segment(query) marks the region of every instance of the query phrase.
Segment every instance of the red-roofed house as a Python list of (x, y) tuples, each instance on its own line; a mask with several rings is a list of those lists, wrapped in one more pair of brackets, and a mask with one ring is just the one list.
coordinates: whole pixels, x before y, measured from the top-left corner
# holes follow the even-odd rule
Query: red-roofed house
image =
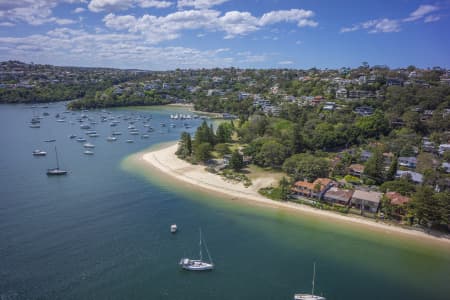
[(291, 189), (294, 195), (298, 195), (308, 197), (314, 198), (321, 199), (324, 193), (331, 187), (336, 184), (333, 180), (326, 178), (318, 178), (312, 183), (305, 181), (297, 181)]
[(406, 214), (406, 204), (412, 199), (410, 198), (402, 195), (397, 192), (387, 192), (386, 194), (385, 192), (385, 197), (390, 200), (390, 204), (394, 207), (394, 210), (392, 214), (394, 218), (401, 220), (403, 216), (407, 215)]

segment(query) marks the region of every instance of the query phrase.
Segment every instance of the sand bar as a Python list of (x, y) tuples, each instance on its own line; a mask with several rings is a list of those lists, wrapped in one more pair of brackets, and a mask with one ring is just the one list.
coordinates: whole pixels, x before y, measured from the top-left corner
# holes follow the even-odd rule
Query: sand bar
[(413, 229), (409, 229), (381, 222), (377, 222), (357, 216), (339, 214), (334, 212), (318, 209), (305, 205), (289, 202), (281, 202), (272, 200), (264, 197), (257, 192), (259, 188), (267, 186), (271, 184), (276, 184), (276, 180), (271, 177), (254, 180), (252, 186), (246, 188), (240, 183), (236, 183), (225, 181), (221, 176), (207, 172), (204, 166), (191, 164), (178, 158), (175, 154), (178, 145), (174, 143), (164, 147), (140, 154), (139, 160), (143, 161), (155, 169), (162, 172), (166, 175), (199, 189), (209, 192), (215, 192), (233, 200), (243, 200), (267, 206), (287, 209), (291, 211), (296, 211), (309, 214), (345, 222), (355, 223), (388, 233), (396, 233), (407, 236), (425, 239), (443, 244), (448, 248), (450, 245), (450, 240), (448, 235), (437, 236), (428, 234), (422, 231)]

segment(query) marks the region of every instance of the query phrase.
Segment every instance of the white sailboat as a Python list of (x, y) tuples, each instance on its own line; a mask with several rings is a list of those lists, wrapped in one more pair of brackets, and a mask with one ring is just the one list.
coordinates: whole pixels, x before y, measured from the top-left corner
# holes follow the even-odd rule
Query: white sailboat
[(202, 250), (202, 236), (201, 231), (200, 229), (199, 252), (199, 259), (196, 259), (182, 258), (179, 263), (182, 268), (186, 270), (195, 271), (205, 271), (214, 269), (214, 265), (213, 263), (207, 247), (205, 242), (205, 248), (207, 252), (209, 260), (209, 262), (203, 261)]
[(68, 171), (60, 169), (59, 166), (59, 164), (58, 155), (57, 150), (55, 145), (55, 149), (56, 159), (57, 166), (56, 168), (48, 169), (46, 173), (49, 176), (55, 176), (66, 175)]
[(294, 296), (294, 300), (326, 300), (326, 298), (320, 296), (314, 295), (315, 279), (315, 262), (314, 265), (313, 270), (312, 289), (311, 294), (295, 294)]

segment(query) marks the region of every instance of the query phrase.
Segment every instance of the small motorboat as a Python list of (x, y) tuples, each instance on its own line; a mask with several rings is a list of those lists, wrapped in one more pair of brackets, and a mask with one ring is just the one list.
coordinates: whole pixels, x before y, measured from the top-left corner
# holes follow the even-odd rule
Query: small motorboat
[(37, 149), (32, 152), (33, 156), (46, 156), (47, 152), (39, 150), (40, 149)]
[(177, 225), (176, 224), (172, 224), (170, 227), (170, 232), (172, 233), (176, 233), (177, 231)]
[(87, 150), (83, 152), (85, 155), (92, 155), (95, 153), (93, 151)]
[(95, 148), (95, 145), (94, 145), (90, 143), (85, 143), (83, 146), (83, 147), (88, 148)]

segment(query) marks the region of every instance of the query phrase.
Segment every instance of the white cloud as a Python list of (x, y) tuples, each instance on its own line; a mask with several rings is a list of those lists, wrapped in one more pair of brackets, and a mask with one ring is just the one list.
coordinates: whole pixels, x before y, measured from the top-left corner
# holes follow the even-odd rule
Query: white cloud
[(2, 0), (0, 3), (0, 22), (7, 23), (15, 23), (24, 22), (33, 25), (39, 25), (47, 23), (68, 24), (75, 23), (75, 21), (73, 20), (57, 18), (52, 16), (53, 10), (60, 2), (71, 3), (75, 3), (84, 2), (81, 0), (64, 0), (60, 1), (56, 0), (23, 0), (19, 1), (15, 0)]
[(0, 60), (15, 59), (62, 65), (111, 66), (129, 68), (152, 69), (156, 70), (180, 68), (219, 67), (229, 66), (234, 62), (233, 58), (221, 56), (230, 50), (223, 48), (207, 50), (201, 50), (184, 47), (156, 47), (148, 45), (138, 34), (102, 34), (90, 33), (83, 30), (75, 30), (67, 28), (58, 28), (43, 34), (39, 34), (22, 37), (0, 37), (1, 46), (0, 55)]
[(279, 61), (278, 64), (281, 65), (290, 65), (294, 64), (294, 62), (289, 60), (284, 60), (286, 61)]
[(437, 11), (439, 8), (438, 6), (430, 5), (421, 5), (421, 6), (409, 15), (409, 17), (404, 19), (405, 22), (409, 22), (418, 20), (423, 18), (430, 13)]
[(133, 7), (137, 6), (143, 8), (151, 8), (149, 7), (158, 8), (165, 8), (170, 7), (173, 3), (169, 1), (157, 0), (91, 0), (88, 6), (89, 10), (96, 12), (109, 11), (126, 10)]
[(206, 9), (230, 1), (228, 0), (178, 0), (177, 6), (180, 8), (187, 7), (193, 7), (197, 9)]
[(81, 13), (85, 11), (86, 9), (82, 7), (78, 7), (74, 9), (73, 12), (74, 13)]
[(424, 22), (427, 23), (435, 22), (440, 20), (440, 16), (430, 15), (426, 17), (425, 16)]
[(273, 11), (266, 13), (260, 18), (259, 23), (262, 26), (268, 25), (281, 22), (297, 22), (298, 27), (303, 27), (307, 26), (316, 27), (318, 23), (309, 19), (315, 16), (313, 11), (309, 10), (297, 9), (292, 9), (286, 10)]
[(421, 5), (406, 18), (402, 19), (390, 19), (386, 18), (367, 21), (362, 23), (356, 24), (350, 27), (345, 27), (340, 30), (341, 33), (345, 33), (350, 32), (361, 30), (366, 30), (370, 33), (380, 33), (397, 32), (401, 31), (401, 24), (407, 22), (411, 22), (423, 19), (425, 23), (434, 22), (440, 20), (440, 17), (435, 15), (429, 15), (430, 13), (438, 11), (440, 9), (438, 6), (430, 5)]
[(11, 27), (15, 25), (14, 23), (8, 22), (0, 22), (0, 26), (9, 27)]
[(238, 36), (242, 36), (252, 32), (260, 30), (262, 27), (281, 22), (296, 22), (298, 27), (309, 26), (315, 27), (317, 23), (310, 19), (315, 14), (311, 11), (300, 10), (280, 11), (273, 11), (265, 14), (260, 18), (253, 16), (250, 12), (230, 11), (221, 16), (221, 11), (206, 9), (204, 10), (186, 10), (174, 12), (164, 16), (144, 15), (140, 18), (130, 15), (116, 15), (111, 13), (103, 18), (106, 27), (117, 30), (126, 30), (133, 33), (141, 33), (151, 43), (158, 43), (165, 40), (172, 40), (178, 38), (183, 30), (189, 30), (202, 29), (210, 31), (220, 31), (225, 32), (225, 38), (228, 39)]

